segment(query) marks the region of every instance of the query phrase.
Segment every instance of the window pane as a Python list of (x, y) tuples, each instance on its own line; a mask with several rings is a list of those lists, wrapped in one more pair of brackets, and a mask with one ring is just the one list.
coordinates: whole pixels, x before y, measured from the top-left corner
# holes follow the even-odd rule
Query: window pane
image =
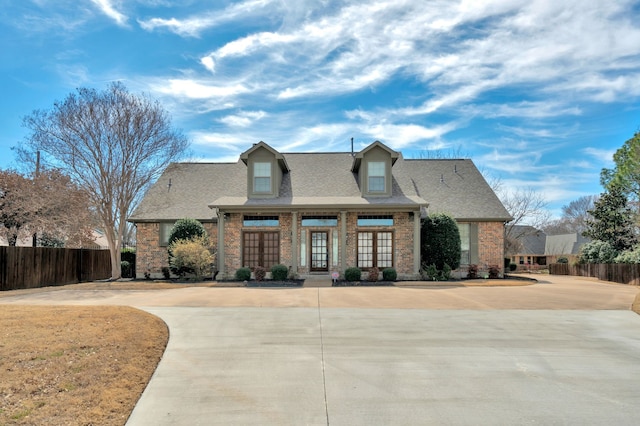
[(373, 267), (373, 232), (359, 232), (358, 235), (358, 258), (357, 263), (359, 268), (368, 268)]
[(276, 232), (266, 232), (261, 234), (264, 238), (263, 251), (263, 261), (261, 265), (268, 270), (274, 265), (279, 264), (279, 234)]
[(159, 234), (160, 244), (162, 246), (167, 246), (170, 235), (174, 225), (174, 222), (162, 222), (164, 223), (160, 223), (159, 230), (160, 236)]
[(461, 257), (460, 262), (462, 265), (466, 265), (470, 264), (470, 225), (467, 223), (462, 223), (458, 225), (461, 243)]
[(394, 222), (393, 221), (393, 216), (358, 216), (357, 223), (358, 226), (393, 226)]
[(271, 163), (267, 162), (258, 162), (254, 163), (254, 177), (271, 177)]
[(337, 226), (337, 218), (321, 217), (303, 217), (301, 221), (302, 226), (325, 227), (333, 227)]
[(259, 266), (260, 254), (260, 233), (244, 233), (243, 250), (243, 266), (253, 268)]
[(243, 221), (243, 226), (250, 227), (274, 227), (279, 226), (279, 220), (278, 216), (244, 216)]
[(255, 162), (254, 165), (254, 192), (271, 192), (271, 163), (265, 162)]
[(254, 180), (254, 192), (271, 192), (271, 181), (270, 177), (255, 177)]
[(393, 253), (392, 232), (377, 232), (377, 268), (385, 268), (393, 266)]
[(385, 192), (385, 162), (368, 162), (368, 174), (369, 186), (368, 188), (369, 192)]

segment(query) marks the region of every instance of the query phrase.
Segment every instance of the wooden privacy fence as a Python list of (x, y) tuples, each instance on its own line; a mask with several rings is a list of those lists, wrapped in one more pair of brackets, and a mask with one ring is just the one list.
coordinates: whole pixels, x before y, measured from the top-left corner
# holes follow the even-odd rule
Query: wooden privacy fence
[(550, 274), (559, 275), (566, 275), (590, 277), (597, 278), (601, 280), (633, 285), (640, 285), (640, 264), (577, 264), (573, 265), (567, 264), (556, 264), (549, 264), (549, 270)]
[(109, 278), (111, 274), (111, 264), (109, 250), (72, 249), (37, 247), (14, 247), (0, 246), (0, 291), (43, 287), (68, 284)]

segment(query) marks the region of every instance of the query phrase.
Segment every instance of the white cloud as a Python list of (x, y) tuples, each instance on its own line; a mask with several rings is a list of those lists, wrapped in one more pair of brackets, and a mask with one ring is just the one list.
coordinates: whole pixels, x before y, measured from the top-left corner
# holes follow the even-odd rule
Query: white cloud
[(251, 125), (256, 121), (262, 119), (268, 115), (263, 111), (242, 111), (237, 114), (232, 115), (228, 115), (221, 118), (218, 121), (231, 127), (247, 127)]
[(250, 0), (231, 5), (223, 10), (215, 10), (205, 13), (200, 13), (196, 15), (185, 19), (169, 18), (152, 18), (145, 20), (138, 20), (139, 25), (144, 29), (148, 31), (152, 31), (159, 28), (165, 28), (183, 37), (199, 37), (201, 33), (218, 25), (238, 19), (246, 19), (252, 16), (273, 13), (270, 7), (274, 2), (277, 7), (278, 3), (272, 0)]
[(227, 85), (222, 85), (218, 86), (201, 83), (193, 80), (185, 79), (170, 79), (165, 86), (155, 86), (154, 90), (160, 93), (167, 94), (177, 97), (183, 97), (192, 100), (215, 98), (221, 98), (235, 96), (249, 91), (243, 84), (238, 83)]
[(113, 1), (109, 0), (91, 0), (105, 15), (114, 20), (117, 24), (121, 26), (125, 26), (127, 22), (128, 18), (127, 16), (117, 10), (113, 4)]

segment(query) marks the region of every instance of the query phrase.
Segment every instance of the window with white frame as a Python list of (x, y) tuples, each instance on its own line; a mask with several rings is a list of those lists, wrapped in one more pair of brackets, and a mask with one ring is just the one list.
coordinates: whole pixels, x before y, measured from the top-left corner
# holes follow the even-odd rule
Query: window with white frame
[(269, 193), (272, 191), (271, 184), (271, 163), (267, 162), (255, 162), (253, 172), (254, 186), (253, 190), (257, 193)]
[(368, 192), (385, 192), (385, 162), (368, 162), (368, 171), (367, 169), (368, 177)]

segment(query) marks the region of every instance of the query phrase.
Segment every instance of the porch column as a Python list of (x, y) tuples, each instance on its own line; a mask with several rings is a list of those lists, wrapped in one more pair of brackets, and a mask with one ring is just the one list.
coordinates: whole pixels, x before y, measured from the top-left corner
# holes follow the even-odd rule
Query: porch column
[(420, 271), (421, 256), (421, 252), (420, 248), (421, 244), (421, 214), (420, 210), (413, 213), (414, 231), (413, 229), (414, 237), (414, 245), (413, 249), (414, 253), (414, 275), (419, 275)]
[(298, 270), (298, 250), (297, 246), (298, 230), (298, 212), (293, 211), (292, 214), (292, 220), (291, 233), (292, 231), (291, 240), (291, 267), (293, 273), (297, 274)]
[(347, 211), (340, 211), (341, 218), (341, 222), (340, 243), (340, 267), (342, 273), (346, 268), (347, 259), (346, 261), (347, 240)]
[(224, 224), (225, 220), (225, 216), (224, 211), (218, 210), (218, 227), (217, 260), (218, 273), (224, 280), (225, 276), (225, 243), (224, 245), (225, 237)]

